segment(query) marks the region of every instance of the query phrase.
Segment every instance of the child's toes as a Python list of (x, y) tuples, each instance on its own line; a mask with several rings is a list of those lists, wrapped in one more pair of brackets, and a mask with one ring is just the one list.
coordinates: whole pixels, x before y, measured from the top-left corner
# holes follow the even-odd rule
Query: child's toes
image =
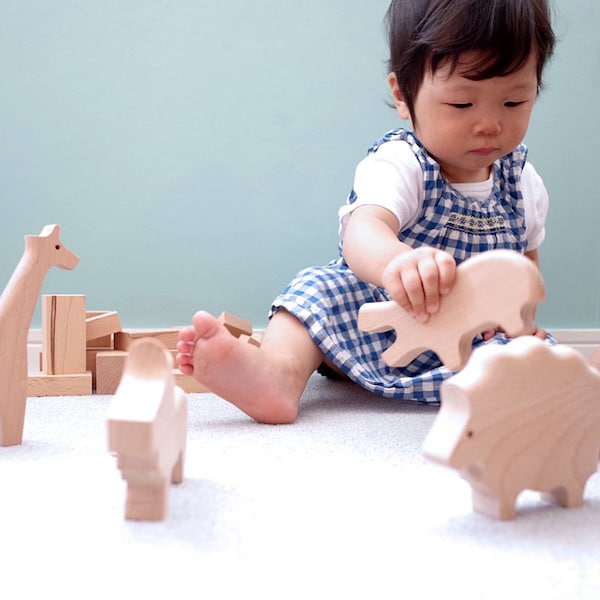
[(195, 329), (191, 326), (182, 328), (179, 332), (178, 337), (180, 343), (194, 343), (197, 336)]
[(192, 355), (194, 349), (195, 343), (192, 341), (189, 342), (185, 341), (179, 341), (176, 346), (177, 351), (182, 355)]

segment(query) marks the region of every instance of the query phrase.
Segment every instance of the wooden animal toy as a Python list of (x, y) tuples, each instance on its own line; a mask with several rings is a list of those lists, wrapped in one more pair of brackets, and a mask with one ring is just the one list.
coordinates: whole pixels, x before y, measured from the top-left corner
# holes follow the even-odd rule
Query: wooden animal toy
[(462, 371), (442, 384), (440, 410), (422, 448), (427, 458), (457, 470), (472, 488), (473, 510), (498, 520), (515, 518), (515, 503), (520, 492), (527, 489), (540, 492), (563, 507), (576, 507), (582, 504), (586, 481), (597, 471), (600, 446), (600, 373), (591, 367), (577, 351), (565, 346), (550, 346), (534, 336), (524, 336), (504, 345), (493, 344), (477, 348)]
[(22, 438), (26, 405), (28, 372), (27, 357), (27, 340), (32, 317), (42, 286), (47, 271), (54, 266), (64, 269), (74, 269), (80, 259), (61, 243), (59, 225), (46, 225), (38, 236), (31, 235), (25, 236), (25, 251), (8, 282), (0, 298), (0, 338), (2, 342), (0, 349), (0, 446), (20, 445)]
[(359, 309), (358, 325), (361, 330), (368, 332), (379, 332), (396, 329), (397, 339), (381, 356), (388, 366), (405, 366), (425, 350), (433, 350), (450, 370), (459, 370), (466, 364), (472, 349), (472, 341), (476, 335), (499, 326), (511, 337), (532, 333), (535, 329), (535, 308), (545, 297), (545, 288), (539, 269), (531, 260), (515, 251), (499, 249), (486, 252), (468, 259), (458, 266), (454, 286), (448, 295), (442, 298), (440, 309), (424, 323), (416, 320), (394, 301), (367, 303)]
[(107, 417), (109, 450), (117, 455), (119, 468), (127, 485), (125, 519), (161, 521), (166, 516), (169, 484), (182, 482), (187, 430), (187, 400), (183, 391), (174, 384), (172, 358), (162, 343), (154, 338), (142, 338), (132, 343), (121, 382), (109, 407)]

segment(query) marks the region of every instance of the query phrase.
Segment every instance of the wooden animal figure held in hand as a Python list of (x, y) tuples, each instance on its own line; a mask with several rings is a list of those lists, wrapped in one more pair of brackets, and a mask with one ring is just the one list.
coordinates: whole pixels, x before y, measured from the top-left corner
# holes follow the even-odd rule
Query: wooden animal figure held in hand
[(515, 251), (499, 249), (485, 252), (465, 260), (457, 269), (456, 280), (452, 289), (442, 300), (440, 309), (425, 322), (419, 322), (394, 301), (367, 303), (360, 308), (358, 319), (359, 329), (368, 332), (380, 332), (396, 329), (397, 339), (381, 356), (388, 366), (405, 366), (425, 350), (434, 350), (445, 366), (454, 371), (463, 368), (471, 353), (473, 340), (477, 334), (500, 326), (510, 338), (535, 332), (535, 309), (545, 296), (545, 288), (539, 269), (530, 259)]

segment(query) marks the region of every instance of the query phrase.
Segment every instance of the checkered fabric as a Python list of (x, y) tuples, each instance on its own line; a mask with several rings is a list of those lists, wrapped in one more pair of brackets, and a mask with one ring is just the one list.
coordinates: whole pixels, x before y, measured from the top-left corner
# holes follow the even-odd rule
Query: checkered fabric
[[(302, 270), (274, 301), (270, 315), (282, 307), (302, 322), (321, 351), (351, 379), (366, 389), (383, 396), (426, 403), (440, 403), (440, 384), (452, 375), (433, 352), (425, 352), (404, 368), (388, 367), (380, 356), (395, 340), (395, 331), (372, 334), (360, 331), (357, 326), (358, 309), (365, 303), (390, 300), (386, 291), (360, 280), (341, 258), (326, 265)], [(368, 150), (373, 153), (390, 140), (404, 140), (409, 144), (422, 167), (425, 195), (422, 214), (413, 226), (400, 232), (399, 239), (415, 248), (424, 244), (451, 252), (458, 264), (471, 255), (498, 248), (507, 248), (522, 252), (526, 250), (523, 200), (519, 185), (520, 175), (526, 159), (526, 148), (522, 146), (495, 162), (493, 192), (485, 202), (462, 195), (451, 186), (442, 175), (439, 167), (412, 133), (399, 128), (386, 134)], [(507, 343), (505, 336), (497, 335), (489, 343)], [(353, 204), (358, 198), (353, 190), (346, 201)], [(480, 337), (474, 340), (474, 347), (484, 343)]]

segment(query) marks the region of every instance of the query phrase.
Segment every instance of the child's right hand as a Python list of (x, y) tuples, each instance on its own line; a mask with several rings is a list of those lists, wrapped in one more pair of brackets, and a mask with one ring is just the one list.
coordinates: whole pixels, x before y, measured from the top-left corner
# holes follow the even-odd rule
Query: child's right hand
[(456, 263), (452, 255), (444, 251), (425, 246), (404, 252), (394, 257), (387, 265), (382, 274), (382, 282), (384, 287), (395, 301), (418, 320), (425, 323), (430, 316), (439, 310), (441, 298), (449, 292), (454, 283), (456, 272)]

